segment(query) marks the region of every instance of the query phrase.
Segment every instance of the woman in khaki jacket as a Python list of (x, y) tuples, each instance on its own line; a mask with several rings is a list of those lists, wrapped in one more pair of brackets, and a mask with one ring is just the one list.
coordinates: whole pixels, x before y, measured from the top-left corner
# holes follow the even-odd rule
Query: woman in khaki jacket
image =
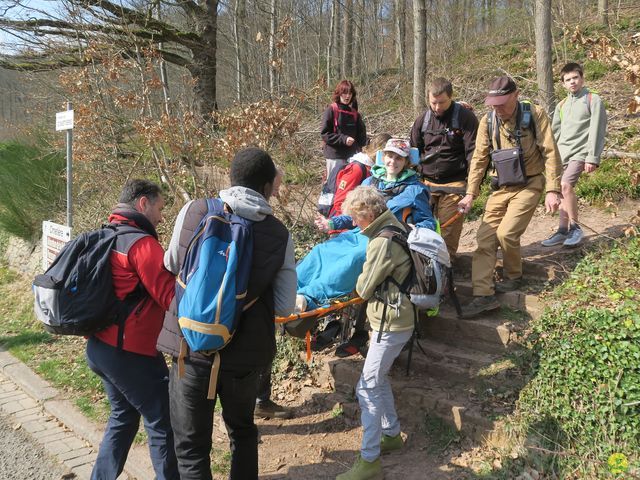
[[(395, 284), (401, 284), (411, 272), (411, 260), (401, 245), (389, 239), (377, 236), (384, 227), (404, 228), (387, 207), (383, 195), (374, 187), (361, 186), (348, 193), (342, 209), (369, 239), (363, 271), (357, 280), (356, 293), (368, 302), (367, 315), (372, 329), (371, 340), (362, 373), (356, 388), (356, 392), (360, 405), (363, 436), (360, 454), (351, 470), (336, 477), (336, 480), (359, 480), (378, 479), (383, 477), (379, 456), (383, 453), (403, 448), (391, 385), (387, 376), (393, 362), (412, 335), (414, 327), (414, 308), (407, 295), (401, 293)], [(382, 295), (381, 288), (385, 282), (389, 287), (384, 299)], [(383, 320), (385, 300), (387, 303), (386, 314)], [(396, 281), (385, 281), (390, 276)]]

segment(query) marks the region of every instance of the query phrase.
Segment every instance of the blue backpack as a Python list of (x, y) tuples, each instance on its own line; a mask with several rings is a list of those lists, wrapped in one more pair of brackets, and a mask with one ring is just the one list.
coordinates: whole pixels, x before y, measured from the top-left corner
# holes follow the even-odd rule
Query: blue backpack
[(224, 203), (218, 199), (207, 199), (208, 211), (199, 224), (187, 248), (183, 264), (176, 281), (176, 301), (179, 324), (186, 343), (192, 351), (212, 353), (222, 349), (231, 339), (237, 327), (239, 319), (245, 305), (248, 281), (252, 262), (253, 241), (252, 222), (224, 210)]

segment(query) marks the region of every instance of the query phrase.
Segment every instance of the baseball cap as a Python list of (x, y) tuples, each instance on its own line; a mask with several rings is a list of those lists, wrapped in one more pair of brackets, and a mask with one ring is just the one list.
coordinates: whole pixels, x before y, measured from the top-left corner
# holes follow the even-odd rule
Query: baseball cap
[(485, 105), (493, 106), (502, 105), (508, 101), (508, 95), (517, 90), (517, 86), (512, 78), (508, 76), (501, 76), (490, 82), (488, 93), (485, 99)]
[(393, 152), (403, 157), (408, 157), (410, 154), (410, 145), (408, 141), (401, 139), (395, 138), (391, 138), (393, 139), (388, 140), (383, 150), (383, 151), (388, 152), (386, 151)]

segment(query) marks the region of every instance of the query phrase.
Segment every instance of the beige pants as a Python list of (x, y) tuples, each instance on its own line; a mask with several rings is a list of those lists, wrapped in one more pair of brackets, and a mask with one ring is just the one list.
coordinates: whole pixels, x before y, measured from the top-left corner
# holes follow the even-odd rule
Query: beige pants
[(494, 295), (493, 275), (495, 267), (498, 246), (502, 249), (503, 257), (504, 277), (510, 279), (516, 279), (522, 276), (522, 263), (520, 247), (520, 239), (527, 227), (541, 198), (545, 180), (543, 174), (529, 178), (527, 185), (523, 187), (503, 187), (491, 194), (487, 202), (482, 222), (477, 233), (477, 249), (473, 255), (472, 272), (473, 296)]
[[(442, 225), (454, 216), (458, 210), (458, 204), (463, 197), (462, 195), (456, 194), (433, 192), (431, 195), (431, 202), (433, 214)], [(446, 244), (451, 260), (453, 261), (458, 248), (464, 220), (464, 216), (462, 215), (451, 224), (441, 230), (441, 234)]]

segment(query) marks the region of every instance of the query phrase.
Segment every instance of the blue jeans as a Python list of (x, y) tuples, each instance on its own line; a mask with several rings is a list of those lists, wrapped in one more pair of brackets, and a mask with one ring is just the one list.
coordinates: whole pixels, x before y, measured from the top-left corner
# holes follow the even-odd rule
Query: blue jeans
[[(170, 376), (171, 420), (175, 435), (175, 447), (181, 480), (212, 480), (210, 454), (212, 446), (213, 418), (216, 399), (207, 399), (211, 367), (191, 363), (185, 360), (183, 377), (179, 377), (177, 365), (174, 360)], [(253, 418), (258, 380), (258, 371), (230, 371), (220, 370), (218, 378), (216, 396), (220, 398), (223, 419), (229, 436), (231, 456), (230, 480), (258, 480), (258, 431)]]
[(399, 355), (407, 341), (411, 338), (413, 330), (397, 332), (383, 332), (380, 343), (377, 342), (378, 334), (377, 330), (372, 332), (368, 350), (362, 373), (356, 388), (356, 392), (361, 410), (361, 421), (363, 428), (363, 435), (361, 449), (361, 457), (365, 460), (371, 462), (380, 457), (380, 443), (382, 435), (395, 436), (400, 433), (400, 426), (395, 408), (393, 395), (388, 373), (395, 359)]
[(111, 406), (111, 412), (91, 476), (91, 480), (115, 480), (122, 472), (131, 446), (138, 429), (141, 415), (147, 432), (150, 455), (154, 470), (158, 480), (179, 480), (169, 413), (168, 380), (168, 369), (162, 356), (151, 357), (121, 350), (102, 342), (94, 337), (90, 337), (87, 343), (86, 357), (89, 367), (101, 378)]

